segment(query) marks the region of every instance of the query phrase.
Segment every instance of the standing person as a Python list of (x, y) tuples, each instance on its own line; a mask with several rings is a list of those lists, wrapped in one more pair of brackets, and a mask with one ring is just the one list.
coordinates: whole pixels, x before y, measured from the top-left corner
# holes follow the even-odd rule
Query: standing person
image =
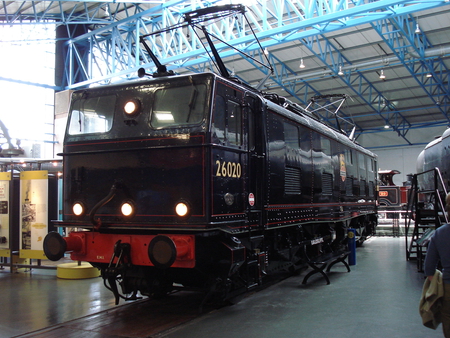
[[(444, 335), (446, 338), (450, 338), (450, 224), (445, 224), (437, 229), (431, 238), (429, 244), (426, 255), (424, 266), (424, 272), (428, 279), (432, 282), (438, 262), (441, 262), (442, 268), (442, 274), (444, 285), (444, 294), (441, 311), (441, 317)], [(450, 192), (446, 197), (446, 210), (449, 215), (450, 213)]]

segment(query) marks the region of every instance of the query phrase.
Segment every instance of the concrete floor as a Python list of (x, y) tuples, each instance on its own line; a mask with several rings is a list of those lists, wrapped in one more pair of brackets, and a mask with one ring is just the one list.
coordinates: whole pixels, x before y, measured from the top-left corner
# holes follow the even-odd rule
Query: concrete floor
[[(178, 338), (265, 337), (318, 337), (391, 338), (395, 337), (408, 338), (444, 337), (440, 327), (436, 331), (423, 327), (418, 311), (418, 304), (424, 276), (416, 271), (416, 264), (405, 260), (405, 238), (375, 237), (366, 242), (363, 247), (357, 249), (357, 264), (351, 267), (352, 271), (348, 273), (342, 264), (335, 265), (330, 275), (331, 285), (326, 285), (324, 279), (317, 275), (310, 278), (307, 285), (301, 285), (305, 272), (245, 298), (238, 304), (220, 309), (156, 337)], [(114, 300), (110, 292), (103, 287), (101, 278), (82, 280), (62, 280), (55, 277), (55, 270), (34, 270), (30, 272), (11, 273), (6, 269), (0, 272), (1, 305), (0, 310), (0, 338), (13, 336), (36, 330), (114, 307)]]
[(34, 269), (30, 272), (22, 272), (10, 273), (9, 267), (0, 272), (0, 338), (11, 337), (43, 328), (104, 310), (115, 306), (113, 298), (110, 291), (103, 287), (103, 280), (99, 278), (80, 280), (67, 280), (56, 278), (56, 270), (40, 270)]
[(301, 285), (303, 274), (297, 277), (290, 278), (277, 285), (244, 300), (238, 304), (210, 314), (163, 337), (169, 338), (210, 337), (220, 338), (225, 337), (256, 337), (260, 338), (287, 337), (315, 338), (319, 337), (392, 338), (409, 338), (444, 337), (440, 327), (435, 331), (423, 326), (418, 311), (418, 305), (424, 278), (417, 272), (415, 263), (405, 261), (405, 238), (376, 237), (367, 241), (363, 247), (357, 249), (357, 264), (351, 267), (351, 272), (347, 273), (345, 267), (335, 266), (330, 276), (331, 284), (326, 286), (323, 279), (310, 279), (307, 285)]

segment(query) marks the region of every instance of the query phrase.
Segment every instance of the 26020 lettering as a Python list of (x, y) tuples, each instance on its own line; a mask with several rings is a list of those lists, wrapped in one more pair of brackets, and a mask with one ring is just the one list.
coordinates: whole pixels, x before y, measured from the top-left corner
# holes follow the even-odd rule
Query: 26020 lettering
[(241, 165), (240, 163), (232, 162), (221, 161), (217, 160), (216, 163), (217, 167), (216, 174), (217, 177), (222, 177), (239, 178), (241, 177), (242, 171)]

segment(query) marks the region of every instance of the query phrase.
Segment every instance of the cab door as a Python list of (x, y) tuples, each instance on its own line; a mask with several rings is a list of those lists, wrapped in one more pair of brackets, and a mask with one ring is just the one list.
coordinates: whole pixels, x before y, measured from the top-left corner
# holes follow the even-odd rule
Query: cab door
[(264, 112), (264, 108), (262, 102), (259, 97), (247, 92), (245, 97), (244, 112), (247, 137), (248, 151), (247, 181), (245, 188), (245, 194), (246, 198), (245, 202), (248, 218), (248, 224), (252, 227), (262, 227), (265, 223), (262, 212), (264, 201), (266, 176), (265, 153), (265, 141)]
[(245, 131), (245, 119), (243, 111), (243, 92), (226, 83), (218, 82), (215, 90), (211, 128), (211, 139), (212, 143), (211, 150), (212, 179), (211, 190), (211, 216), (213, 222), (220, 222), (236, 230), (245, 227), (246, 197), (244, 192), (247, 172), (247, 149)]

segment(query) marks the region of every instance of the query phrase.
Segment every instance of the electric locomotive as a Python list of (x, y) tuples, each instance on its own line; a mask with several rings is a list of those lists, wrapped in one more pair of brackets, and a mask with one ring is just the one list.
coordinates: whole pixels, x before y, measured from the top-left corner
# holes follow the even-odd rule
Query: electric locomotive
[(116, 285), (118, 280), (124, 295), (135, 294), (154, 295), (168, 292), (175, 283), (185, 286), (230, 292), (261, 284), (264, 275), (274, 270), (292, 268), (305, 262), (306, 254), (317, 256), (345, 244), (346, 228), (350, 226), (358, 229), (362, 239), (373, 232), (376, 222), (376, 156), (351, 141), (347, 136), (332, 129), (305, 113), (289, 110), (280, 105), (279, 98), (271, 100), (255, 90), (210, 73), (156, 78), (152, 80), (81, 90), (73, 93), (68, 124), (64, 144), (64, 215), (58, 226), (83, 230), (72, 231), (64, 238), (52, 232), (45, 239), (44, 248), (48, 259), (58, 260), (69, 250), (73, 260), (86, 261), (99, 268), (112, 291), (119, 297)]
[(58, 260), (69, 250), (72, 260), (89, 262), (100, 270), (106, 286), (113, 292), (118, 303), (120, 298), (135, 299), (139, 295), (158, 297), (180, 287), (206, 291), (210, 297), (224, 300), (262, 285), (268, 276), (279, 270), (294, 271), (305, 266), (308, 261), (341, 250), (346, 247), (347, 227), (356, 228), (360, 242), (374, 232), (377, 221), (376, 212), (377, 159), (375, 155), (352, 141), (345, 133), (327, 126), (313, 114), (284, 98), (252, 88), (224, 73), (220, 75), (209, 73), (175, 75), (159, 64), (153, 79), (79, 90), (72, 95), (63, 153), (63, 218), (55, 224), (66, 229), (67, 234), (64, 238), (56, 232), (49, 233), (44, 240), (44, 251), (49, 259)]

